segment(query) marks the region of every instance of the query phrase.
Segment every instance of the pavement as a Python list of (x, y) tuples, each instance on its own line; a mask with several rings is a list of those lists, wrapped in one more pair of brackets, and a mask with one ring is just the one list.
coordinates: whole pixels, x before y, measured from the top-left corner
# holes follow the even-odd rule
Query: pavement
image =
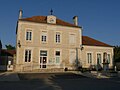
[(17, 73), (13, 72), (3, 72), (1, 73), (0, 74), (0, 81), (19, 81), (20, 80)]
[(116, 72), (112, 71), (114, 72), (96, 72), (98, 71), (85, 72), (83, 73), (75, 71), (75, 73), (73, 70), (73, 73), (77, 74), (91, 78), (96, 78), (100, 79), (104, 78), (102, 79), (112, 78), (116, 78), (114, 77), (120, 78), (120, 71)]

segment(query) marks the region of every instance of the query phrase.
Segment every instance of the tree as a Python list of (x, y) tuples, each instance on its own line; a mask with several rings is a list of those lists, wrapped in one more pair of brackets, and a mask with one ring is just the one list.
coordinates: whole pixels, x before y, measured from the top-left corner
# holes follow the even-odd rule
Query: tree
[(0, 49), (2, 49), (2, 43), (0, 39)]
[(15, 46), (13, 46), (9, 44), (10, 45), (5, 45), (6, 49), (9, 50), (14, 50), (15, 48)]
[(115, 46), (114, 49), (114, 61), (116, 62), (120, 62), (120, 46)]

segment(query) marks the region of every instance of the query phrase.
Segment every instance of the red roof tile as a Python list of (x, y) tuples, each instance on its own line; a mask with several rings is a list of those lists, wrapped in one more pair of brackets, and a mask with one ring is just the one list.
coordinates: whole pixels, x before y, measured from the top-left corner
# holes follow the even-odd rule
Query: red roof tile
[[(26, 21), (34, 22), (41, 23), (47, 23), (47, 16), (32, 16), (34, 17), (24, 18), (23, 18), (19, 20)], [(56, 24), (58, 25), (69, 26), (74, 27), (78, 27), (80, 26), (75, 26), (75, 25), (64, 21), (57, 18), (56, 20)]]
[(9, 55), (13, 55), (16, 54), (16, 50), (11, 50), (3, 49), (2, 48), (1, 53)]
[(98, 46), (111, 47), (112, 47), (112, 46), (102, 42), (94, 39), (87, 36), (82, 36), (82, 44), (84, 45), (97, 46)]

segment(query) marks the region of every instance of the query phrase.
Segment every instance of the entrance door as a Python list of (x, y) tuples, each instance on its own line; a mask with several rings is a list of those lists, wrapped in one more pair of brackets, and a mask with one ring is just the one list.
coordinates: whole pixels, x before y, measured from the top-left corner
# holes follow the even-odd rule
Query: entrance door
[(47, 51), (45, 51), (41, 50), (40, 53), (40, 68), (46, 68), (47, 58)]

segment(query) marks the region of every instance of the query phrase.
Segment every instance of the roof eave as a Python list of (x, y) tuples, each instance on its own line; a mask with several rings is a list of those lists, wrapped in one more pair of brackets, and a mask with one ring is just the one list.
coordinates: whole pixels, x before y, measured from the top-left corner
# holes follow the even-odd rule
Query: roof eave
[(83, 44), (81, 45), (88, 46), (92, 46), (103, 47), (115, 47), (113, 46), (109, 46), (97, 45), (93, 45)]

